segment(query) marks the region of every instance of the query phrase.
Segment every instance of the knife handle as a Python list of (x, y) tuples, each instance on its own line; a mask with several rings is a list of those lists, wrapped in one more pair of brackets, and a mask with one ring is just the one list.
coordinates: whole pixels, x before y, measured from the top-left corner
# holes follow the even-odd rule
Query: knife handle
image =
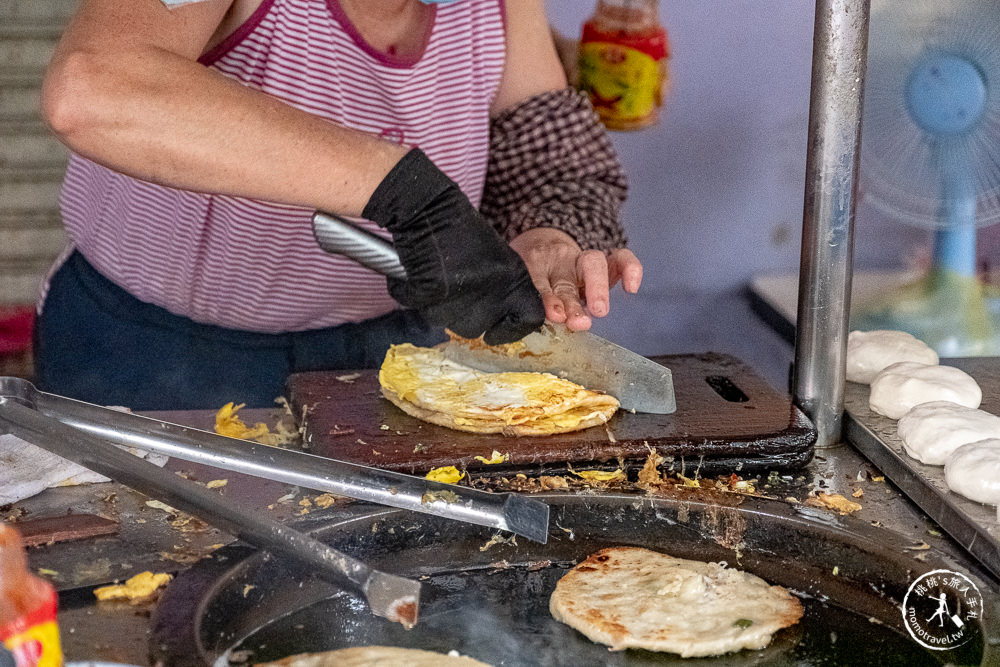
[(320, 246), (324, 251), (345, 256), (372, 270), (388, 277), (406, 280), (406, 273), (392, 244), (385, 239), (357, 226), (341, 216), (317, 210), (312, 216), (313, 232)]

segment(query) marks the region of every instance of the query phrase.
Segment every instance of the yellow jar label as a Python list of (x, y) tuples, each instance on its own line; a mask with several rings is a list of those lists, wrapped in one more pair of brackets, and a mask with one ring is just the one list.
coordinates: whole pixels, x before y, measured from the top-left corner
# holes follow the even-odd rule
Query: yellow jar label
[(17, 667), (61, 667), (63, 663), (58, 627), (55, 621), (47, 621), (30, 626), (22, 632), (11, 636), (4, 640), (4, 645), (14, 656)]
[(604, 42), (587, 42), (580, 45), (579, 68), (579, 88), (588, 93), (595, 109), (603, 120), (633, 121), (641, 120), (653, 114), (661, 101), (662, 71), (660, 63), (647, 53), (624, 45)]

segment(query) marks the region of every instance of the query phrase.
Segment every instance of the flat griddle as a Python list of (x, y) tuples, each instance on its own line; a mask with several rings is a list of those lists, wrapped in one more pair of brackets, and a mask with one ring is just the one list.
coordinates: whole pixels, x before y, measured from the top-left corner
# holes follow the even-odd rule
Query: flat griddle
[[(978, 503), (950, 491), (944, 479), (943, 466), (925, 465), (907, 455), (897, 432), (897, 421), (872, 412), (868, 403), (870, 391), (867, 385), (848, 383), (845, 395), (845, 435), (850, 442), (882, 471), (916, 504), (996, 576), (1000, 578), (1000, 521), (995, 507)], [(942, 359), (943, 364), (957, 367), (971, 375), (983, 390), (982, 410), (1000, 415), (1000, 360), (993, 358)]]
[[(811, 459), (816, 433), (810, 421), (792, 402), (790, 396), (778, 393), (741, 361), (727, 355), (710, 353), (653, 357), (672, 371), (678, 411), (668, 415), (618, 413), (605, 425), (563, 435), (523, 437), (470, 434), (423, 422), (406, 414), (381, 396), (376, 370), (296, 373), (288, 378), (287, 393), (297, 415), (307, 408), (304, 421), (306, 445), (313, 454), (420, 475), (434, 467), (455, 465), (484, 475), (526, 471), (565, 470), (567, 466), (617, 466), (619, 460), (642, 464), (652, 447), (668, 461), (666, 468), (692, 475), (696, 470), (706, 474), (802, 468)], [(476, 455), (489, 459), (494, 449), (510, 456), (504, 464), (488, 465), (476, 460)]]
[[(229, 545), (180, 575), (166, 590), (153, 619), (150, 664), (221, 665), (272, 660), (291, 654), (376, 644), (440, 651), (457, 650), (492, 665), (563, 667), (587, 665), (899, 665), (998, 665), (1000, 602), (996, 592), (979, 582), (986, 603), (969, 642), (953, 651), (927, 651), (908, 638), (899, 606), (909, 584), (922, 573), (943, 568), (965, 573), (961, 566), (933, 548), (918, 562), (903, 549), (913, 542), (897, 533), (823, 511), (759, 498), (735, 497), (723, 502), (692, 489), (690, 495), (658, 499), (633, 495), (539, 495), (553, 508), (553, 532), (547, 545), (524, 542), (485, 547), (493, 534), (487, 529), (394, 510), (359, 505), (343, 515), (298, 525), (320, 539), (386, 569), (423, 580), (421, 620), (413, 631), (372, 616), (354, 593), (310, 577), (249, 548)], [(789, 588), (802, 599), (806, 615), (799, 624), (778, 633), (768, 648), (701, 660), (634, 650), (612, 653), (551, 618), (547, 602), (557, 580), (576, 563), (600, 548), (615, 545), (639, 546), (694, 559), (724, 561)]]

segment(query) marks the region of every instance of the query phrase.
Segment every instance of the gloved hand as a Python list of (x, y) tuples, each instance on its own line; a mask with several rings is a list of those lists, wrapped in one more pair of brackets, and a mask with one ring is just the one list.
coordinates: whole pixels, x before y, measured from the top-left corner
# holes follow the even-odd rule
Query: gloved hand
[(484, 341), (491, 345), (516, 341), (540, 327), (545, 322), (542, 301), (523, 261), (480, 215), (455, 183), (432, 163), (423, 152), (416, 148), (409, 151), (395, 166), (376, 189), (362, 214), (389, 231), (407, 276), (406, 280), (388, 279), (389, 293), (402, 305), (418, 310), (430, 324), (447, 327), (462, 337), (475, 338), (485, 332)]

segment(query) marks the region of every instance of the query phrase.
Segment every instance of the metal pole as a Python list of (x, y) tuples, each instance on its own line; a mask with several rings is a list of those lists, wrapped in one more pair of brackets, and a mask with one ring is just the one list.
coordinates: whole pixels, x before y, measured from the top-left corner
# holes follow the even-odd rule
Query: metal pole
[(858, 174), (862, 100), (870, 7), (870, 0), (816, 0), (813, 59), (804, 208), (793, 385), (797, 404), (812, 418), (818, 433), (816, 447), (833, 446), (840, 441), (844, 397), (846, 348), (853, 253), (853, 228)]

